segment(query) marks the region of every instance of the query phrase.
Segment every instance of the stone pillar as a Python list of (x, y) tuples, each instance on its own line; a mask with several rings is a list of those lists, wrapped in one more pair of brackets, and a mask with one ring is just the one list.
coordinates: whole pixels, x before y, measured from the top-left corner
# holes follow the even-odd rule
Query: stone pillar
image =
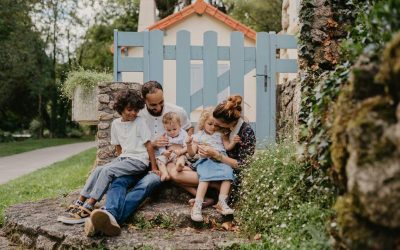
[(97, 157), (96, 159), (97, 165), (103, 165), (109, 162), (115, 158), (115, 147), (111, 143), (111, 124), (114, 119), (120, 117), (120, 116), (117, 112), (113, 110), (113, 106), (115, 101), (116, 96), (120, 90), (133, 89), (140, 90), (141, 86), (139, 83), (111, 82), (103, 82), (98, 84), (98, 98), (97, 96), (98, 104), (98, 129), (96, 138), (97, 140)]
[[(277, 103), (278, 110), (277, 117), (277, 126), (278, 136), (282, 138), (292, 137), (296, 137), (298, 124), (297, 124), (300, 105), (300, 85), (297, 79), (298, 75), (295, 73), (282, 73), (279, 78), (279, 82), (277, 88), (277, 96), (278, 94)], [(301, 0), (284, 0), (282, 6), (282, 26), (283, 30), (279, 33), (284, 34), (297, 35), (299, 31), (299, 11)], [(280, 59), (297, 59), (297, 50), (280, 49)]]

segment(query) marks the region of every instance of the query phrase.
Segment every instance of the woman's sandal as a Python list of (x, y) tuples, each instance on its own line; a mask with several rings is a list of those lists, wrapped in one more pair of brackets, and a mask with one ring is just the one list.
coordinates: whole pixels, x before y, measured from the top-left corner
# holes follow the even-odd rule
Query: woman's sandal
[[(210, 206), (214, 204), (214, 200), (210, 198), (205, 198), (205, 200), (203, 202), (202, 207), (204, 208)], [(188, 201), (188, 203), (191, 205), (189, 206), (193, 206), (195, 202), (195, 199), (193, 198)]]

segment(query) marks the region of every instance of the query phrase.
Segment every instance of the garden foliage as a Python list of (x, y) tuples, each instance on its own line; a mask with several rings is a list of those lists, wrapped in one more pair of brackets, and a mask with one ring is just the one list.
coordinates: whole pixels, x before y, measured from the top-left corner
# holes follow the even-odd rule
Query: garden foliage
[(238, 208), (235, 217), (238, 221), (241, 230), (250, 235), (262, 234), (262, 248), (273, 249), (287, 248), (292, 249), (323, 249), (329, 247), (329, 241), (325, 227), (325, 222), (333, 213), (331, 207), (334, 201), (334, 190), (330, 184), (329, 179), (323, 173), (296, 159), (295, 147), (293, 143), (284, 142), (276, 147), (272, 147), (258, 153), (249, 167), (243, 170)]

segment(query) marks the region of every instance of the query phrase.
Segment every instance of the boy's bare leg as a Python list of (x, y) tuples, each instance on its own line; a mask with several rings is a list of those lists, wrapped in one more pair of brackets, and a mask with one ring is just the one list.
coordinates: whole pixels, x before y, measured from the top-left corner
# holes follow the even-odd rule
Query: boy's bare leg
[(158, 167), (161, 173), (161, 181), (168, 181), (170, 178), (169, 174), (167, 170), (167, 168), (165, 164), (159, 161), (158, 163)]
[(185, 162), (186, 158), (185, 160), (186, 157), (183, 155), (182, 155), (178, 157), (176, 161), (176, 170), (177, 172), (181, 172), (185, 166)]

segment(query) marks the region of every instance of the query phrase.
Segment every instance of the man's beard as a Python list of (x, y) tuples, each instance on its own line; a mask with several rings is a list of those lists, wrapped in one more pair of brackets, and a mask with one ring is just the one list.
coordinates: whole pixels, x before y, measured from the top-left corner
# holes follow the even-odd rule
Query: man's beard
[(162, 115), (163, 107), (162, 108), (159, 112), (156, 112), (152, 110), (147, 108), (148, 111), (150, 115), (157, 117), (161, 116)]

